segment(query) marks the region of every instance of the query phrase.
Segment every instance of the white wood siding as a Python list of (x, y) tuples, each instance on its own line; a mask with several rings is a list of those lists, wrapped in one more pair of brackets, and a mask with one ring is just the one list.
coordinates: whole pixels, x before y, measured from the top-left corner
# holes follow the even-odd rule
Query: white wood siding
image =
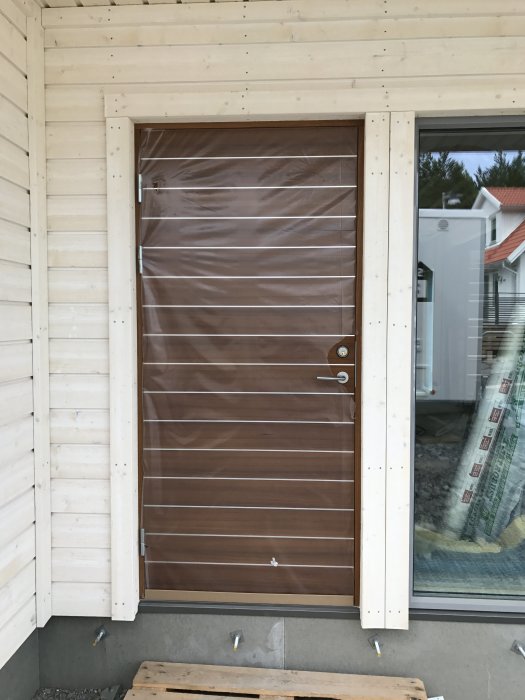
[[(108, 379), (111, 368), (108, 350), (107, 214), (105, 117), (153, 121), (197, 121), (357, 117), (376, 112), (392, 124), (392, 113), (438, 114), (491, 114), (522, 113), (525, 102), (525, 6), (513, 0), (447, 0), (413, 3), (408, 0), (372, 0), (360, 3), (343, 0), (290, 0), (241, 3), (201, 3), (133, 5), (124, 0), (117, 6), (44, 10), (46, 65), (50, 327), (52, 470), (53, 480), (53, 543), (58, 549), (64, 526), (63, 516), (68, 516), (67, 552), (77, 549), (74, 574), (60, 566), (60, 553), (54, 553), (53, 611), (58, 614), (111, 614), (110, 570), (105, 565), (110, 539), (109, 507), (115, 495), (110, 493)], [(397, 448), (393, 433), (398, 426), (384, 386), (384, 401), (378, 398), (385, 434), (368, 455), (374, 472), (363, 472), (363, 493), (380, 493), (383, 511), (378, 521), (373, 511), (366, 514), (370, 556), (384, 557), (370, 602), (369, 624), (403, 626), (407, 611), (386, 613), (395, 604), (385, 587), (385, 578), (393, 564), (384, 551), (396, 528), (406, 537), (408, 490), (405, 447), (386, 481), (387, 458), (379, 452)], [(376, 219), (387, 246), (388, 227), (394, 227), (396, 244), (402, 235), (411, 238), (400, 212), (388, 211), (388, 191), (380, 191), (385, 210), (369, 217), (365, 237), (377, 235), (371, 228)], [(384, 140), (385, 155), (375, 163), (380, 170), (367, 183), (373, 188), (402, 172), (402, 183), (410, 181), (409, 164), (389, 162), (390, 133)], [(384, 373), (396, 360), (386, 358), (386, 330), (378, 325), (369, 329), (368, 338), (379, 338), (385, 354), (378, 358), (377, 376), (369, 378), (368, 390), (385, 380)], [(96, 535), (87, 543), (83, 525), (88, 514), (97, 515)], [(412, 328), (404, 324), (394, 338), (409, 351)], [(408, 555), (405, 551), (396, 591), (408, 584)], [(392, 144), (391, 158), (398, 157), (406, 132)], [(404, 497), (402, 514), (389, 505), (389, 498)], [(376, 324), (387, 309), (386, 296), (378, 302)], [(393, 271), (397, 264), (392, 257), (376, 263)], [(408, 286), (402, 287), (403, 316), (405, 320)], [(382, 294), (397, 294), (390, 279)], [(93, 538), (103, 551), (93, 556)], [(374, 440), (374, 424), (363, 427)], [(398, 388), (393, 380), (387, 389), (390, 396)], [(14, 91), (9, 99), (20, 102), (23, 97)], [(403, 407), (411, 387), (406, 383)], [(84, 581), (77, 572), (84, 566)], [(23, 199), (12, 204), (23, 208)]]
[(3, 0), (0, 9), (0, 485), (0, 666), (1, 668), (36, 626), (35, 545), (35, 508), (34, 487), (35, 479), (33, 427), (33, 383), (31, 301), (31, 266), (28, 131), (28, 102), (26, 17), (12, 0)]

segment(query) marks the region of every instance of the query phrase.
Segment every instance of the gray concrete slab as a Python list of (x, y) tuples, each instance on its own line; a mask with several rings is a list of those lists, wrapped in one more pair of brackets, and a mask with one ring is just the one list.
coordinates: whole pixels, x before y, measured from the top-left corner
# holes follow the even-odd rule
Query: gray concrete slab
[[(84, 618), (53, 618), (40, 633), (41, 653), (40, 662), (42, 687), (80, 688), (85, 687), (103, 687), (119, 684), (129, 687), (140, 663), (145, 660), (189, 662), (193, 663), (281, 668), (284, 664), (284, 623), (283, 619), (219, 615), (159, 614), (140, 614), (134, 623), (119, 623), (103, 620)], [(94, 631), (103, 622), (110, 635), (96, 647), (92, 647)], [(230, 632), (242, 629), (244, 640), (237, 651), (233, 652)]]
[(0, 669), (0, 700), (30, 700), (39, 688), (39, 664), (38, 633), (35, 631), (24, 643), (2, 669)]
[[(119, 684), (129, 686), (140, 663), (144, 660), (173, 661), (371, 674), (416, 676), (423, 679), (430, 697), (443, 695), (446, 700), (525, 700), (525, 660), (509, 651), (514, 638), (525, 641), (525, 625), (453, 622), (412, 621), (410, 631), (377, 631), (383, 646), (383, 656), (378, 659), (367, 641), (374, 631), (360, 629), (359, 621), (192, 614), (159, 614), (139, 614), (135, 623), (120, 623), (82, 618), (55, 618), (40, 633), (41, 685), (70, 688), (101, 687)], [(91, 646), (94, 631), (103, 621), (111, 635), (95, 649)], [(232, 652), (229, 634), (241, 628), (245, 639), (238, 652)], [(26, 700), (16, 697), (8, 700)]]
[[(381, 631), (362, 630), (358, 621), (339, 621), (296, 619), (285, 620), (285, 668), (356, 673), (418, 677), (423, 680), (429, 696), (442, 696), (447, 700), (525, 700), (525, 661), (509, 650), (514, 639), (525, 639), (525, 626), (500, 624), (411, 621), (410, 631)], [(382, 657), (378, 658), (368, 643), (368, 638), (376, 633), (382, 643)]]

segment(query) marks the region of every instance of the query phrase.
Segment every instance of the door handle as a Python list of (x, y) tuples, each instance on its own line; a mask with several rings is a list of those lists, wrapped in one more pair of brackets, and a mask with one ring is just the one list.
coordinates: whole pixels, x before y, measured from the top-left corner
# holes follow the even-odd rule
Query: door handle
[(349, 376), (347, 372), (341, 371), (335, 377), (331, 376), (330, 377), (326, 376), (318, 376), (316, 379), (326, 381), (336, 381), (341, 384), (347, 383), (349, 379)]

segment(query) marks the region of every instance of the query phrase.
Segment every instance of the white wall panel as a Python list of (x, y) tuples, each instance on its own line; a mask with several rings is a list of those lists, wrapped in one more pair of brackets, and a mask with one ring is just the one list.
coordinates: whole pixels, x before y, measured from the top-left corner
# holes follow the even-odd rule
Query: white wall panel
[(21, 148), (27, 150), (28, 148), (28, 135), (27, 120), (25, 112), (10, 101), (0, 91), (0, 132), (4, 138), (12, 142)]
[(109, 370), (108, 342), (104, 340), (82, 339), (75, 339), (65, 340), (55, 339), (50, 341), (50, 349), (51, 361), (50, 370), (52, 374), (108, 374)]
[(27, 112), (27, 85), (24, 74), (0, 53), (0, 93), (22, 111)]
[(22, 36), (25, 36), (26, 32), (26, 18), (24, 14), (16, 4), (11, 0), (3, 0), (0, 10), (0, 14), (7, 18), (12, 25), (19, 31)]
[(111, 605), (110, 601), (111, 591), (111, 586), (107, 584), (102, 585), (98, 583), (53, 582), (52, 593), (53, 611), (55, 615), (64, 616), (69, 616), (88, 615), (96, 617), (109, 617), (111, 614)]
[(84, 122), (79, 123), (64, 123), (48, 124), (46, 131), (46, 141), (48, 158), (57, 159), (104, 158), (105, 152), (105, 132), (103, 124)]
[(110, 514), (79, 514), (57, 513), (53, 515), (53, 546), (58, 548), (78, 548), (101, 549), (109, 551), (110, 545)]
[(36, 604), (35, 597), (33, 594), (24, 604), (22, 607), (18, 608), (16, 602), (12, 609), (16, 610), (13, 614), (0, 630), (0, 668), (7, 662), (12, 655), (30, 635), (36, 626)]
[(5, 138), (0, 137), (0, 178), (6, 179), (27, 189), (29, 188), (29, 178), (28, 155), (22, 148)]
[(109, 445), (90, 445), (88, 449), (84, 444), (53, 444), (51, 452), (51, 461), (53, 477), (67, 479), (109, 479), (110, 475), (109, 458)]
[(0, 260), (20, 263), (29, 264), (31, 259), (30, 246), (30, 234), (27, 228), (7, 221), (3, 219), (0, 222)]
[(82, 233), (74, 233), (65, 232), (48, 235), (48, 260), (50, 268), (86, 268), (90, 267), (101, 268), (107, 268), (107, 237), (105, 233), (86, 232)]
[[(49, 309), (50, 339), (79, 338), (77, 339), (108, 338), (108, 309), (106, 304), (62, 304), (51, 304)], [(0, 306), (0, 320), (3, 311)]]
[(31, 417), (27, 417), (0, 427), (0, 445), (2, 445), (0, 452), (0, 467), (11, 464), (24, 456), (33, 449), (33, 422)]
[[(109, 430), (106, 375), (113, 372), (108, 353), (108, 339), (107, 226), (107, 209), (113, 233), (120, 236), (118, 206), (124, 211), (126, 201), (106, 202), (105, 158), (108, 147), (111, 172), (120, 176), (133, 156), (115, 137), (107, 147), (104, 116), (149, 121), (199, 121), (362, 117), (374, 111), (383, 122), (374, 125), (368, 117), (369, 136), (383, 151), (367, 163), (368, 210), (365, 214), (365, 249), (372, 278), (366, 280), (365, 306), (372, 315), (364, 319), (364, 342), (376, 347), (378, 360), (362, 385), (369, 398), (364, 455), (371, 470), (365, 485), (364, 544), (381, 559), (377, 569), (368, 558), (362, 580), (368, 587), (362, 598), (370, 603), (369, 625), (404, 625), (403, 610), (392, 620), (385, 608), (395, 604), (385, 591), (393, 564), (384, 551), (398, 524), (406, 537), (405, 514), (388, 507), (388, 493), (407, 496), (407, 480), (386, 482), (386, 444), (395, 445), (387, 436), (387, 246), (390, 225), (400, 230), (399, 219), (389, 216), (389, 182), (399, 174), (390, 169), (388, 128), (391, 112), (407, 111), (419, 114), (519, 113), (525, 103), (525, 9), (513, 0), (477, 0), (444, 0), (431, 6), (398, 0), (359, 3), (342, 0), (290, 0), (242, 3), (232, 2), (134, 5), (118, 0), (117, 7), (45, 9), (47, 144), (49, 193), (48, 208), (50, 283), (50, 353), (52, 397), (52, 473), (54, 482), (54, 543), (88, 560), (95, 534), (82, 538), (79, 528), (65, 525), (62, 519), (108, 514), (95, 509), (108, 508)], [(53, 609), (56, 614), (109, 614), (112, 593), (106, 582), (82, 582), (72, 577), (53, 584)], [(386, 431), (375, 441), (373, 411), (379, 411)], [(82, 496), (90, 490), (94, 498), (105, 494), (90, 507)], [(115, 237), (109, 243), (115, 261)], [(114, 488), (128, 488), (114, 478)], [(389, 518), (394, 524), (388, 540)], [(107, 531), (101, 539), (108, 548)], [(398, 589), (406, 584), (397, 576)], [(113, 597), (119, 588), (113, 581)], [(71, 0), (52, 0), (63, 5)]]
[(48, 194), (69, 194), (74, 195), (93, 194), (102, 195), (106, 193), (106, 174), (105, 163), (103, 159), (86, 158), (82, 159), (58, 159), (49, 161), (47, 172), (47, 186)]
[(31, 309), (29, 305), (12, 304), (0, 302), (0, 342), (13, 341), (30, 340), (32, 335), (31, 322)]
[(33, 408), (33, 384), (31, 379), (24, 379), (17, 381), (9, 382), (0, 384), (0, 425), (5, 425), (31, 415)]
[(107, 301), (107, 271), (89, 268), (78, 268), (74, 269), (49, 269), (49, 301), (60, 303), (103, 303)]
[(85, 374), (57, 374), (51, 376), (50, 387), (50, 408), (58, 408), (107, 409), (109, 405), (109, 384), (107, 375), (89, 375)]
[(52, 487), (52, 513), (72, 513), (77, 514), (81, 513), (104, 514), (109, 513), (109, 507), (110, 489), (108, 480), (66, 479), (54, 479)]
[(16, 343), (0, 344), (0, 382), (9, 381), (32, 376), (32, 347), (30, 341), (23, 341)]
[[(0, 509), (0, 517), (2, 518), (3, 526), (0, 532), (0, 552), (23, 532), (27, 530), (31, 526), (34, 521), (34, 493), (32, 487), (18, 495), (13, 494), (13, 498), (6, 499), (5, 505), (2, 505)], [(23, 461), (16, 465), (18, 469)]]
[(0, 590), (0, 631), (10, 619), (12, 610), (18, 610), (24, 606), (24, 604), (34, 596), (35, 582), (35, 563), (33, 560), (5, 585)]
[(104, 231), (106, 227), (106, 199), (102, 196), (68, 196), (48, 196), (47, 206), (48, 226), (49, 231), (63, 232), (76, 231)]
[(29, 227), (30, 220), (29, 205), (29, 195), (26, 189), (8, 179), (0, 179), (0, 209), (3, 218), (12, 223), (27, 227)]
[(91, 122), (103, 120), (104, 112), (104, 87), (100, 85), (90, 86), (61, 86), (47, 85), (46, 90), (46, 117), (51, 126), (56, 129), (56, 122)]
[(56, 444), (80, 444), (88, 446), (93, 445), (109, 445), (109, 416), (107, 411), (97, 410), (80, 410), (52, 409), (51, 414), (51, 443)]
[(28, 153), (28, 69), (26, 35), (26, 15), (10, 0), (2, 0), (0, 11), (0, 484), (0, 669), (36, 627), (35, 578), (35, 467), (33, 425), (34, 393), (32, 351), (32, 293), (30, 231), (30, 167)]
[(88, 582), (95, 583), (110, 583), (110, 549), (91, 548), (74, 546), (70, 548), (55, 547), (53, 551), (53, 580), (59, 582), (66, 581), (84, 583)]
[(25, 302), (29, 303), (31, 300), (31, 271), (28, 266), (15, 263), (4, 262), (0, 261), (0, 297), (2, 301), (15, 302)]
[(8, 544), (4, 546), (0, 553), (0, 589), (35, 558), (35, 537), (34, 526), (30, 524), (30, 527), (17, 537), (11, 540)]

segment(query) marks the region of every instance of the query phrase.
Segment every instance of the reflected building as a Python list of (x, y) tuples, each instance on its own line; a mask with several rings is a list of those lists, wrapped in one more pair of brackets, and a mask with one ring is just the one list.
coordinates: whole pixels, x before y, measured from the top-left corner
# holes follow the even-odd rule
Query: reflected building
[(436, 597), (500, 599), (525, 596), (525, 414), (525, 278), (525, 187), (491, 187), (481, 188), (471, 209), (420, 209), (418, 223), (417, 324), (415, 356), (415, 439), (414, 594), (425, 599)]

